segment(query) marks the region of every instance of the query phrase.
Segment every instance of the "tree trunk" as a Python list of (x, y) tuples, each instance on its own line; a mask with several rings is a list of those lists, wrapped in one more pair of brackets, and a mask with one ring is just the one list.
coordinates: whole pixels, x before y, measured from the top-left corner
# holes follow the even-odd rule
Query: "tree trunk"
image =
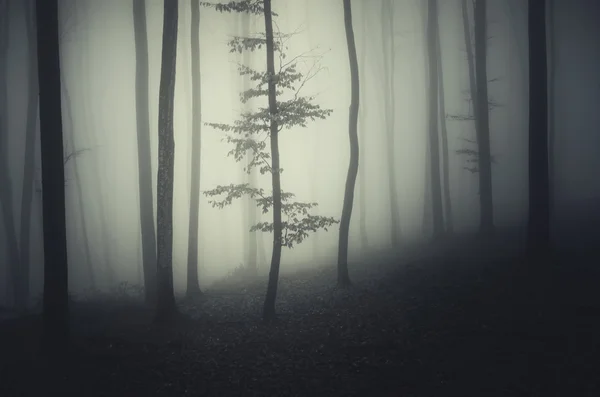
[(133, 14), (136, 62), (136, 75), (135, 79), (136, 93), (136, 113), (137, 135), (139, 207), (144, 284), (145, 300), (147, 304), (155, 304), (157, 283), (156, 267), (157, 255), (153, 201), (152, 174), (152, 165), (150, 141), (149, 96), (149, 74), (148, 45), (146, 21), (146, 9), (145, 0), (133, 0)]
[(453, 218), (450, 191), (449, 160), (449, 155), (446, 117), (445, 102), (444, 76), (442, 64), (441, 39), (439, 29), (439, 22), (437, 17), (436, 20), (437, 28), (436, 29), (438, 34), (437, 39), (437, 62), (439, 82), (439, 108), (441, 128), (442, 152), (443, 155), (442, 160), (443, 190), (445, 221), (445, 231), (449, 234), (453, 232)]
[(68, 272), (65, 208), (63, 140), (62, 127), (59, 37), (58, 0), (37, 0), (36, 5), (37, 24), (40, 130), (43, 194), (44, 263), (43, 326), (43, 345), (46, 351), (58, 355), (64, 352), (69, 340), (69, 319)]
[(429, 112), (428, 116), (429, 124), (429, 136), (431, 191), (433, 230), (433, 239), (441, 238), (444, 232), (443, 215), (443, 209), (441, 188), (440, 165), (439, 135), (438, 128), (438, 91), (439, 83), (438, 85), (437, 39), (438, 35), (437, 28), (437, 0), (428, 0), (428, 21), (427, 26), (429, 77), (429, 84), (430, 88), (429, 97)]
[[(396, 184), (396, 177), (394, 156), (395, 138), (395, 56), (394, 33), (394, 21), (393, 6), (391, 0), (387, 0), (383, 2), (382, 11), (382, 33), (384, 45), (384, 77), (386, 136), (386, 153), (390, 208), (391, 232), (391, 241), (393, 247), (400, 243), (400, 226), (397, 189)], [(387, 27), (385, 22), (387, 19)]]
[[(359, 181), (359, 225), (362, 250), (367, 250), (369, 245), (366, 225), (367, 199), (366, 189), (367, 183), (364, 148), (366, 147), (366, 131), (367, 127), (366, 120), (367, 113), (366, 109), (363, 105), (359, 110), (359, 147), (363, 149), (363, 158), (359, 165), (359, 171), (358, 175)], [(367, 42), (367, 31), (366, 26), (367, 20), (366, 15), (368, 7), (366, 2), (362, 2), (362, 23), (363, 27), (361, 41), (361, 53), (359, 70), (363, 71), (363, 77), (365, 76), (366, 64)], [(365, 97), (364, 83), (360, 90), (359, 96)]]
[[(478, 120), (477, 86), (477, 82), (475, 76), (475, 63), (473, 51), (473, 45), (471, 35), (470, 25), (467, 0), (462, 0), (462, 10), (463, 28), (465, 45), (467, 56), (469, 80), (469, 87), (474, 120)], [(477, 121), (475, 123), (476, 136), (478, 136), (477, 132), (478, 128)]]
[(349, 129), (350, 159), (346, 182), (342, 213), (340, 224), (337, 271), (338, 275), (338, 287), (344, 288), (350, 286), (350, 280), (348, 270), (348, 257), (349, 229), (353, 206), (355, 185), (359, 166), (358, 120), (359, 102), (359, 91), (360, 93), (358, 62), (352, 21), (351, 0), (343, 0), (345, 28), (349, 59), (351, 82), (351, 101), (349, 109)]
[(2, 208), (2, 218), (7, 238), (8, 260), (8, 270), (11, 282), (8, 283), (8, 287), (12, 289), (13, 302), (15, 306), (19, 306), (20, 294), (19, 287), (20, 257), (13, 210), (13, 201), (12, 182), (8, 166), (8, 95), (7, 91), (8, 65), (8, 50), (9, 34), (8, 17), (9, 13), (8, 6), (8, 0), (3, 0), (0, 4), (0, 107), (0, 187), (0, 204)]
[(529, 0), (529, 89), (530, 93), (529, 98), (529, 208), (528, 231), (528, 249), (531, 254), (541, 254), (549, 247), (550, 241), (549, 225), (550, 199), (548, 160), (548, 108), (546, 42), (545, 9), (545, 1)]
[(478, 155), (480, 207), (480, 233), (485, 234), (493, 233), (494, 228), (492, 183), (491, 158), (490, 142), (487, 70), (487, 0), (477, 0), (475, 3), (474, 18), (475, 22), (475, 73), (477, 90), (477, 94), (475, 102), (477, 102), (478, 114), (475, 121), (477, 125)]
[(164, 0), (161, 70), (160, 84), (159, 88), (158, 161), (157, 190), (157, 310), (156, 317), (157, 321), (165, 321), (173, 317), (177, 311), (174, 297), (172, 255), (173, 239), (173, 195), (174, 173), (174, 151), (175, 147), (173, 126), (176, 67), (178, 19), (178, 1)]
[(201, 294), (198, 277), (198, 264), (199, 222), (201, 155), (201, 86), (200, 63), (200, 7), (199, 0), (192, 0), (191, 5), (191, 63), (192, 85), (192, 120), (191, 187), (189, 217), (188, 248), (187, 267), (187, 296), (190, 297)]
[(548, 91), (548, 111), (549, 115), (548, 120), (548, 158), (550, 193), (550, 210), (551, 218), (554, 209), (554, 205), (556, 201), (557, 190), (556, 165), (556, 136), (555, 117), (556, 113), (555, 106), (555, 72), (557, 56), (556, 51), (556, 39), (554, 22), (555, 14), (555, 9), (554, 0), (548, 0), (546, 13), (548, 20), (546, 43), (547, 51), (549, 52), (548, 71), (548, 79), (547, 83)]
[(276, 315), (275, 310), (275, 304), (277, 292), (282, 246), (282, 207), (280, 173), (280, 165), (278, 141), (278, 129), (277, 116), (278, 110), (276, 94), (276, 88), (274, 58), (274, 42), (271, 4), (271, 0), (263, 0), (264, 9), (267, 61), (268, 87), (269, 112), (271, 116), (270, 129), (270, 140), (273, 196), (273, 232), (274, 236), (273, 247), (267, 291), (264, 304), (263, 313), (263, 320), (266, 322), (274, 321)]

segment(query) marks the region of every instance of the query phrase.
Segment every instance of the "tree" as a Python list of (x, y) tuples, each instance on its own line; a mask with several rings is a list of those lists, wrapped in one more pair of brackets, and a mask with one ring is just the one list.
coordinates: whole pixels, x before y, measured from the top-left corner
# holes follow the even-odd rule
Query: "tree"
[(547, 75), (546, 28), (546, 16), (545, 1), (528, 0), (529, 40), (529, 182), (528, 250), (531, 254), (536, 255), (542, 254), (550, 246), (550, 195), (548, 157), (548, 98)]
[(200, 63), (200, 5), (198, 0), (191, 1), (191, 53), (192, 57), (191, 62), (192, 86), (192, 119), (191, 186), (188, 241), (187, 274), (187, 295), (190, 297), (201, 294), (198, 277), (198, 241), (200, 193), (201, 151), (201, 86)]
[(490, 137), (489, 122), (488, 91), (487, 64), (487, 0), (476, 0), (474, 14), (475, 26), (475, 67), (476, 93), (477, 113), (476, 121), (477, 127), (478, 154), (480, 209), (480, 233), (487, 234), (493, 232), (494, 227), (493, 206), (492, 185)]
[[(315, 75), (314, 67), (305, 75), (298, 70), (298, 62), (304, 56), (300, 55), (287, 60), (284, 52), (290, 35), (280, 33), (275, 34), (273, 30), (273, 14), (270, 1), (245, 0), (221, 4), (203, 3), (221, 12), (245, 12), (263, 16), (265, 21), (265, 33), (256, 37), (243, 37), (235, 36), (228, 43), (232, 52), (252, 51), (266, 47), (266, 73), (255, 70), (246, 65), (239, 65), (239, 74), (248, 76), (257, 84), (240, 95), (241, 102), (245, 103), (252, 98), (268, 97), (268, 107), (262, 107), (253, 112), (243, 112), (240, 119), (233, 124), (207, 123), (207, 125), (227, 133), (225, 140), (235, 146), (228, 154), (238, 162), (244, 160), (248, 151), (253, 158), (245, 167), (247, 173), (257, 166), (261, 174), (271, 173), (272, 194), (268, 195), (263, 189), (253, 187), (246, 183), (235, 185), (221, 185), (203, 193), (210, 197), (221, 197), (221, 200), (211, 200), (212, 207), (223, 208), (243, 196), (250, 196), (265, 214), (272, 209), (273, 222), (260, 222), (251, 227), (250, 232), (260, 231), (273, 233), (273, 248), (267, 290), (263, 310), (263, 320), (269, 323), (276, 318), (275, 308), (282, 247), (292, 248), (318, 229), (325, 229), (338, 222), (333, 218), (310, 214), (310, 209), (316, 207), (317, 203), (292, 202), (295, 194), (281, 190), (281, 173), (279, 151), (279, 133), (283, 128), (305, 127), (308, 120), (325, 119), (332, 112), (311, 102), (314, 97), (300, 95), (300, 91), (307, 81)], [(290, 99), (277, 99), (285, 90), (293, 92)], [(275, 54), (279, 56), (279, 69), (275, 70)], [(269, 139), (269, 151), (265, 141)], [(285, 222), (281, 215), (287, 216)]]
[(395, 86), (395, 60), (394, 19), (393, 4), (391, 0), (384, 0), (382, 8), (382, 34), (384, 45), (384, 86), (385, 98), (386, 144), (387, 154), (386, 152), (390, 208), (391, 230), (391, 240), (392, 246), (399, 244), (401, 238), (397, 189), (396, 184), (396, 171), (394, 162), (395, 128), (395, 101), (396, 97)]
[(351, 81), (351, 101), (349, 111), (349, 127), (350, 159), (345, 188), (339, 236), (338, 257), (338, 287), (346, 287), (350, 285), (347, 260), (348, 254), (349, 229), (353, 206), (355, 184), (359, 165), (359, 147), (357, 125), (358, 121), (359, 101), (359, 83), (358, 64), (352, 19), (351, 0), (344, 0), (343, 2), (345, 29), (349, 58)]
[(146, 303), (153, 304), (156, 298), (156, 265), (157, 257), (154, 212), (153, 207), (152, 166), (150, 143), (149, 90), (149, 74), (148, 45), (146, 21), (146, 0), (133, 0), (133, 15), (136, 61), (135, 87), (136, 91), (136, 111), (138, 167), (139, 210), (141, 237), (142, 261), (145, 297)]
[(427, 38), (428, 46), (429, 82), (429, 101), (428, 112), (430, 179), (431, 186), (430, 191), (432, 208), (433, 234), (434, 239), (440, 238), (444, 232), (442, 195), (440, 169), (440, 159), (438, 123), (438, 104), (439, 98), (438, 91), (439, 85), (438, 81), (437, 40), (438, 36), (437, 15), (437, 0), (428, 0)]
[(174, 172), (174, 133), (173, 128), (176, 69), (178, 16), (178, 1), (164, 0), (161, 70), (159, 91), (158, 144), (157, 207), (157, 306), (156, 319), (160, 322), (173, 317), (177, 311), (174, 295), (173, 282), (172, 248), (173, 244), (173, 194)]
[(68, 269), (66, 231), (62, 125), (59, 39), (58, 0), (36, 0), (37, 27), (40, 124), (42, 179), (44, 187), (43, 202), (44, 255), (43, 334), (43, 344), (47, 352), (59, 353), (65, 349), (69, 339)]
[(16, 306), (20, 306), (20, 258), (16, 228), (13, 210), (13, 195), (12, 182), (9, 169), (8, 154), (8, 95), (7, 91), (8, 65), (9, 25), (8, 23), (9, 7), (8, 0), (4, 0), (0, 2), (0, 187), (0, 202), (2, 213), (2, 218), (8, 245), (8, 271), (10, 275), (13, 299)]

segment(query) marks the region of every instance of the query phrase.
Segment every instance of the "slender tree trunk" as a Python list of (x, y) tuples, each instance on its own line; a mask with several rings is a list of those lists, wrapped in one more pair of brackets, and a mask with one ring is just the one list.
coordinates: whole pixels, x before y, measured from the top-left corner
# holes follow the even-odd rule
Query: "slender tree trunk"
[(178, 1), (164, 0), (163, 34), (162, 41), (161, 75), (159, 88), (158, 163), (157, 190), (157, 309), (156, 318), (158, 322), (167, 320), (175, 315), (177, 311), (174, 297), (172, 256), (173, 238), (173, 195), (174, 173), (174, 153), (175, 147), (173, 125), (176, 69), (178, 18)]
[(439, 134), (438, 129), (438, 103), (439, 99), (438, 94), (439, 83), (438, 85), (437, 39), (438, 35), (437, 28), (437, 0), (428, 0), (428, 17), (427, 30), (428, 42), (429, 84), (430, 88), (429, 97), (429, 112), (428, 116), (429, 124), (429, 137), (431, 188), (431, 193), (433, 225), (433, 235), (434, 239), (440, 238), (444, 234), (443, 215), (443, 210), (441, 186), (440, 165)]
[[(386, 133), (386, 153), (390, 208), (391, 230), (391, 242), (393, 247), (400, 243), (400, 226), (397, 189), (396, 184), (396, 177), (394, 149), (395, 145), (395, 55), (394, 32), (394, 17), (392, 0), (385, 0), (382, 7), (382, 33), (384, 45), (384, 76)], [(383, 21), (387, 20), (387, 24)]]
[(191, 5), (191, 53), (192, 57), (191, 62), (192, 86), (192, 131), (191, 186), (189, 217), (188, 250), (187, 267), (187, 296), (190, 297), (201, 294), (198, 277), (198, 258), (199, 226), (200, 185), (201, 163), (201, 87), (200, 62), (200, 7), (199, 0), (192, 0)]
[(2, 218), (7, 238), (8, 248), (8, 269), (11, 282), (7, 285), (12, 288), (12, 296), (15, 306), (19, 307), (20, 293), (19, 289), (20, 285), (19, 279), (20, 273), (20, 257), (13, 210), (13, 199), (12, 182), (9, 170), (8, 151), (8, 95), (7, 91), (8, 65), (9, 21), (9, 8), (8, 0), (3, 0), (0, 4), (0, 123), (0, 187), (0, 203), (2, 211)]
[(529, 87), (530, 92), (529, 99), (529, 206), (528, 233), (528, 249), (531, 254), (538, 255), (546, 251), (550, 244), (549, 220), (550, 212), (550, 195), (548, 161), (548, 103), (545, 10), (545, 1), (529, 0)]
[[(465, 45), (467, 56), (469, 80), (469, 86), (474, 120), (478, 120), (477, 86), (477, 82), (475, 76), (475, 62), (473, 48), (468, 10), (468, 5), (467, 0), (462, 0), (462, 10), (463, 28)], [(478, 125), (475, 121), (476, 136), (478, 136)]]
[(44, 264), (43, 345), (47, 352), (59, 356), (65, 349), (69, 340), (68, 267), (66, 232), (62, 123), (59, 39), (58, 0), (37, 0), (36, 5), (37, 24), (40, 130), (43, 192)]
[(152, 163), (150, 143), (149, 94), (149, 74), (148, 45), (146, 19), (146, 0), (133, 0), (133, 14), (136, 60), (136, 75), (135, 79), (136, 91), (136, 111), (138, 170), (139, 209), (145, 298), (147, 304), (155, 304), (156, 294), (156, 264), (157, 260), (155, 226), (153, 203), (152, 172)]
[(348, 251), (350, 222), (352, 213), (353, 206), (355, 185), (359, 166), (358, 118), (359, 106), (359, 91), (360, 93), (358, 62), (353, 27), (352, 17), (351, 0), (343, 0), (345, 28), (349, 59), (351, 82), (351, 101), (349, 109), (349, 132), (350, 154), (349, 168), (346, 181), (339, 236), (338, 257), (338, 287), (343, 288), (350, 286), (350, 280), (348, 270)]
[[(367, 190), (366, 188), (367, 184), (365, 154), (364, 149), (366, 146), (366, 133), (367, 125), (366, 123), (367, 111), (365, 106), (361, 106), (359, 110), (359, 147), (363, 149), (363, 160), (359, 162), (359, 171), (358, 175), (359, 181), (359, 226), (360, 230), (361, 246), (363, 250), (367, 250), (369, 246), (368, 239), (366, 222), (367, 216)], [(368, 9), (367, 2), (362, 2), (362, 21), (363, 29), (361, 33), (361, 50), (359, 70), (363, 72), (363, 78), (366, 74), (366, 70), (367, 36), (367, 31), (366, 27), (367, 21), (366, 14)], [(365, 93), (364, 84), (361, 84), (359, 96), (365, 99)]]
[(487, 77), (487, 0), (476, 0), (474, 14), (475, 24), (475, 73), (477, 89), (477, 94), (476, 98), (478, 113), (476, 120), (477, 126), (478, 155), (480, 206), (480, 232), (484, 234), (492, 233), (494, 229), (492, 183), (491, 156), (489, 121), (489, 115)]
[(38, 110), (37, 44), (35, 26), (35, 5), (32, 0), (25, 0), (25, 11), (26, 27), (29, 45), (28, 93), (27, 116), (25, 139), (24, 166), (21, 202), (20, 231), (20, 274), (19, 278), (20, 284), (17, 289), (19, 297), (17, 307), (22, 310), (26, 310), (29, 304), (30, 290), (30, 254), (31, 220), (33, 195), (35, 152), (35, 144)]
[(441, 41), (441, 36), (439, 30), (439, 22), (437, 17), (436, 20), (438, 34), (437, 41), (437, 55), (439, 83), (439, 104), (441, 141), (442, 145), (442, 153), (443, 193), (445, 216), (445, 231), (449, 234), (453, 232), (453, 219), (452, 206), (450, 192), (449, 161), (449, 152), (446, 119), (445, 100), (444, 77), (442, 62)]
[(546, 41), (547, 51), (549, 52), (548, 69), (548, 111), (549, 115), (548, 120), (548, 156), (550, 192), (550, 213), (552, 217), (557, 193), (556, 162), (556, 137), (555, 116), (556, 112), (555, 107), (555, 71), (557, 60), (555, 36), (555, 4), (554, 0), (548, 0), (546, 13), (548, 22)]
[(263, 311), (263, 321), (268, 322), (272, 321), (276, 318), (275, 307), (281, 258), (282, 244), (282, 207), (280, 173), (280, 163), (278, 141), (278, 127), (277, 119), (278, 107), (276, 93), (276, 88), (274, 58), (274, 42), (271, 4), (271, 0), (263, 0), (265, 24), (267, 61), (268, 87), (269, 112), (271, 116), (270, 129), (270, 140), (273, 196), (273, 248), (267, 290)]

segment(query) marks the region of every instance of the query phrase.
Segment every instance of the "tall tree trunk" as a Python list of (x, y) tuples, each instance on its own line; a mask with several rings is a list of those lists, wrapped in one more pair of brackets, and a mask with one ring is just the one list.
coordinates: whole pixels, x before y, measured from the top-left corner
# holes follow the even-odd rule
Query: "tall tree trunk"
[(338, 255), (338, 286), (342, 288), (346, 287), (350, 285), (350, 280), (348, 270), (348, 257), (349, 229), (353, 206), (355, 185), (359, 166), (358, 118), (359, 106), (359, 91), (360, 93), (358, 62), (353, 28), (351, 4), (351, 0), (343, 0), (345, 30), (348, 50), (351, 82), (351, 101), (349, 109), (349, 129), (350, 159), (346, 182), (342, 213), (340, 224)]
[(396, 184), (396, 176), (394, 156), (395, 138), (395, 63), (394, 18), (392, 0), (385, 0), (382, 5), (382, 32), (384, 47), (384, 80), (386, 133), (386, 150), (387, 168), (390, 208), (391, 230), (390, 229), (392, 247), (400, 243), (400, 226), (397, 189)]
[(494, 228), (492, 184), (491, 155), (490, 142), (487, 69), (487, 0), (476, 0), (474, 13), (475, 27), (475, 72), (477, 91), (476, 103), (477, 101), (478, 114), (475, 121), (477, 126), (478, 155), (480, 207), (480, 232), (484, 234), (492, 233)]
[(138, 166), (139, 212), (140, 222), (145, 299), (147, 304), (155, 304), (156, 294), (156, 264), (157, 260), (155, 226), (153, 203), (152, 172), (152, 165), (150, 141), (149, 96), (149, 74), (148, 45), (146, 19), (146, 0), (133, 0), (133, 14), (136, 60), (136, 75), (135, 79), (136, 93), (136, 111)]
[(439, 98), (440, 128), (442, 148), (442, 156), (443, 193), (445, 218), (445, 230), (448, 234), (453, 232), (453, 221), (452, 206), (450, 192), (449, 161), (449, 155), (446, 117), (445, 102), (444, 75), (443, 71), (441, 45), (441, 36), (439, 30), (439, 21), (436, 17), (437, 31), (437, 55), (439, 83)]
[(443, 215), (443, 210), (441, 186), (440, 165), (439, 134), (438, 129), (438, 103), (439, 99), (438, 94), (439, 83), (438, 85), (437, 39), (438, 35), (437, 22), (437, 0), (428, 0), (428, 16), (427, 29), (428, 51), (429, 77), (429, 107), (428, 111), (429, 131), (430, 168), (431, 184), (431, 193), (433, 225), (433, 235), (434, 239), (440, 238), (444, 234)]
[(43, 326), (43, 345), (47, 352), (57, 355), (64, 351), (69, 340), (68, 262), (67, 257), (65, 206), (63, 140), (62, 127), (59, 37), (58, 0), (37, 0), (36, 4), (37, 26), (40, 130), (43, 194), (44, 263)]
[(20, 231), (20, 274), (19, 278), (20, 284), (18, 288), (19, 294), (18, 308), (23, 310), (27, 309), (29, 303), (30, 287), (30, 244), (32, 205), (33, 197), (35, 155), (35, 144), (38, 110), (37, 45), (35, 27), (35, 5), (32, 0), (25, 0), (25, 11), (26, 27), (29, 45), (28, 92), (27, 115), (25, 138), (24, 167), (21, 202)]
[(278, 107), (276, 93), (275, 67), (274, 64), (274, 42), (271, 4), (271, 0), (263, 0), (266, 41), (268, 85), (268, 90), (269, 112), (271, 116), (270, 129), (271, 166), (272, 172), (273, 206), (273, 247), (268, 284), (263, 310), (263, 321), (269, 322), (275, 319), (275, 303), (276, 299), (280, 266), (282, 246), (282, 207), (280, 173), (280, 163), (278, 141), (278, 127), (277, 119)]
[[(358, 174), (359, 182), (358, 186), (359, 190), (359, 224), (361, 243), (362, 250), (367, 250), (369, 245), (368, 240), (366, 221), (367, 203), (367, 181), (365, 161), (366, 133), (367, 126), (366, 122), (367, 112), (365, 106), (361, 106), (359, 110), (359, 147), (363, 149), (363, 160), (359, 162), (359, 170)], [(361, 33), (361, 50), (359, 70), (363, 72), (363, 78), (366, 74), (366, 72), (367, 34), (366, 26), (367, 22), (366, 14), (368, 9), (366, 2), (362, 2), (362, 23), (363, 29)], [(359, 97), (365, 98), (364, 83), (360, 88)]]
[(547, 0), (547, 9), (546, 14), (548, 23), (546, 41), (547, 50), (549, 53), (548, 66), (548, 80), (547, 84), (548, 90), (548, 159), (549, 174), (550, 194), (550, 213), (552, 218), (557, 193), (556, 162), (556, 136), (555, 117), (556, 113), (555, 106), (555, 72), (557, 60), (556, 47), (555, 25), (554, 21), (555, 17), (555, 4), (554, 0)]
[(10, 279), (9, 288), (12, 287), (12, 294), (13, 302), (17, 308), (20, 304), (19, 278), (20, 274), (20, 257), (13, 210), (13, 196), (11, 175), (9, 170), (8, 151), (8, 95), (7, 91), (8, 65), (9, 23), (9, 8), (8, 0), (0, 1), (0, 121), (0, 187), (0, 203), (2, 211), (2, 218), (7, 238), (8, 248), (8, 268)]
[(529, 208), (528, 231), (528, 249), (531, 254), (541, 254), (548, 248), (550, 243), (549, 221), (550, 211), (550, 198), (548, 159), (548, 106), (545, 9), (545, 1), (529, 0), (529, 89), (530, 93), (529, 98)]
[[(467, 0), (462, 0), (462, 14), (464, 38), (467, 56), (469, 80), (469, 87), (473, 114), (474, 121), (478, 119), (477, 87), (477, 82), (475, 76), (475, 63), (470, 25)], [(475, 121), (476, 136), (478, 136), (477, 129), (478, 131), (478, 125)]]
[(175, 315), (177, 311), (174, 295), (172, 254), (173, 240), (173, 196), (174, 174), (174, 151), (175, 147), (173, 126), (174, 112), (174, 103), (178, 30), (178, 1), (164, 0), (163, 32), (162, 41), (161, 73), (159, 90), (158, 145), (157, 206), (157, 309), (156, 318), (158, 322), (167, 320)]
[(201, 158), (201, 86), (200, 63), (200, 7), (199, 0), (192, 0), (191, 5), (191, 51), (192, 97), (192, 121), (191, 186), (189, 217), (188, 248), (187, 267), (187, 296), (190, 297), (201, 294), (198, 277), (198, 256), (199, 222), (200, 188)]

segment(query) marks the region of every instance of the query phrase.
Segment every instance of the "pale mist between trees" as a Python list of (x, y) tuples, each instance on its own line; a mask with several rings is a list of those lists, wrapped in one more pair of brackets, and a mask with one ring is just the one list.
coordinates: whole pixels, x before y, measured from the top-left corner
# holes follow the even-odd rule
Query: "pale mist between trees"
[[(447, 233), (475, 232), (487, 228), (510, 232), (516, 245), (525, 244), (528, 214), (529, 65), (527, 1), (487, 1), (485, 39), (477, 38), (477, 12), (471, 1), (439, 1), (435, 23), (428, 19), (428, 1), (352, 1), (352, 23), (360, 86), (357, 128), (360, 154), (348, 240), (348, 262), (366, 266), (374, 253), (402, 251), (404, 246)], [(59, 0), (60, 62), (69, 283), (71, 293), (111, 289), (123, 283), (144, 286), (144, 264), (155, 267), (156, 231), (161, 65), (163, 42), (163, 1), (130, 1)], [(201, 290), (227, 274), (249, 268), (265, 279), (270, 269), (273, 245), (271, 196), (272, 188), (269, 130), (243, 130), (268, 119), (267, 83), (243, 102), (239, 94), (256, 86), (262, 77), (248, 71), (266, 72), (266, 49), (261, 40), (236, 42), (236, 37), (264, 38), (264, 15), (221, 11), (201, 6), (198, 21), (188, 2), (181, 1), (178, 12), (173, 116), (174, 158), (172, 226), (172, 275), (175, 294), (186, 293), (189, 263), (197, 260), (197, 277)], [(284, 203), (319, 203), (308, 210), (312, 217), (305, 223), (293, 223), (305, 214), (282, 212), (283, 230), (281, 273), (337, 263), (341, 217), (350, 158), (349, 121), (352, 89), (347, 35), (342, 1), (274, 0), (274, 71), (287, 70), (278, 80), (278, 105), (293, 104), (297, 94), (309, 98), (300, 113), (279, 120), (278, 142), (281, 178)], [(0, 202), (0, 306), (35, 305), (43, 290), (42, 175), (37, 95), (35, 12), (24, 2), (0, 2), (5, 7), (0, 24), (0, 150)], [(596, 36), (586, 32), (597, 24), (598, 7), (582, 1), (555, 1), (547, 11), (549, 171), (554, 242), (566, 245), (579, 243), (578, 220), (599, 217), (600, 195), (600, 113), (599, 48)], [(240, 130), (228, 130), (243, 114), (267, 109), (259, 122), (241, 124)], [(217, 204), (244, 192), (255, 196), (242, 195), (220, 209)], [(485, 52), (487, 69), (477, 63)], [(303, 224), (306, 236), (291, 226)], [(199, 179), (192, 176), (192, 169), (200, 169)], [(197, 232), (189, 220), (198, 219)], [(15, 269), (27, 266), (27, 275)], [(487, 111), (476, 104), (488, 102)], [(257, 223), (262, 230), (249, 231)]]

